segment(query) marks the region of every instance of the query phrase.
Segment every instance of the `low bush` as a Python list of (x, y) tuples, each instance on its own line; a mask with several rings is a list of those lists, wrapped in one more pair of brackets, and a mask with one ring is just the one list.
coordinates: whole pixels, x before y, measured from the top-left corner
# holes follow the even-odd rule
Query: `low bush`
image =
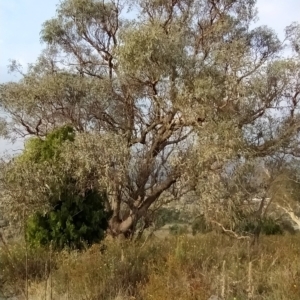
[(32, 246), (40, 246), (52, 244), (55, 248), (59, 248), (61, 249), (66, 246), (72, 248), (82, 248), (86, 245), (90, 245), (103, 239), (107, 225), (107, 214), (104, 210), (104, 200), (105, 194), (101, 194), (93, 191), (89, 191), (83, 196), (67, 190), (62, 194), (62, 200), (58, 202), (53, 210), (44, 215), (40, 213), (36, 213), (28, 220), (26, 228), (26, 236), (28, 243)]
[(277, 221), (270, 217), (266, 217), (261, 220), (257, 220), (247, 219), (247, 218), (241, 221), (238, 225), (236, 230), (240, 232), (244, 232), (253, 234), (257, 229), (259, 226), (262, 234), (271, 235), (282, 235), (284, 231), (283, 226)]
[[(59, 180), (52, 182), (37, 181), (35, 184), (45, 184), (48, 189), (46, 193), (42, 193), (48, 205), (46, 214), (34, 210), (26, 225), (26, 238), (28, 243), (32, 246), (42, 246), (51, 244), (56, 248), (62, 248), (66, 246), (74, 248), (83, 248), (86, 244), (90, 245), (103, 239), (107, 224), (108, 216), (104, 208), (104, 202), (106, 199), (106, 193), (92, 188), (85, 183), (81, 188), (71, 172), (67, 172), (60, 170), (64, 163), (61, 156), (64, 150), (66, 143), (70, 143), (74, 142), (76, 131), (70, 126), (64, 126), (49, 133), (44, 139), (38, 138), (33, 138), (27, 141), (24, 152), (16, 159), (16, 166), (20, 165), (29, 166), (34, 165), (40, 171), (44, 170), (45, 166), (52, 166), (47, 172), (58, 175)], [(19, 178), (12, 171), (12, 178)], [(22, 186), (23, 182), (16, 183)], [(90, 177), (94, 176), (91, 171)]]

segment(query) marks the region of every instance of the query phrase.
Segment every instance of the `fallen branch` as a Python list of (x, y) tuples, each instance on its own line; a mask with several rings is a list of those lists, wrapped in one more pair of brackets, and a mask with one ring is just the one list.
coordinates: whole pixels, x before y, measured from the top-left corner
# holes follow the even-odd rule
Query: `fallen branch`
[(276, 204), (276, 206), (285, 212), (296, 225), (300, 228), (300, 218), (295, 214), (293, 210), (289, 207), (289, 209), (286, 208), (278, 204)]
[(233, 231), (225, 228), (222, 224), (214, 220), (211, 220), (211, 222), (217, 225), (221, 228), (223, 232), (231, 237), (235, 238), (239, 240), (244, 239), (250, 240), (250, 236), (243, 236), (239, 235)]

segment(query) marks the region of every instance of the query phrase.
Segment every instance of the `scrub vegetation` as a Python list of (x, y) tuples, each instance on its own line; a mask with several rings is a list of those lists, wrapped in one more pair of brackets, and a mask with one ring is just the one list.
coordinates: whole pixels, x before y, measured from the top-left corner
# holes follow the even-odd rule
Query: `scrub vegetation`
[(24, 149), (19, 153), (2, 159), (0, 165), (0, 210), (8, 226), (1, 228), (0, 287), (7, 293), (14, 293), (26, 299), (144, 299), (226, 299), (299, 299), (299, 255), (300, 203), (300, 138), (300, 24), (287, 25), (283, 41), (267, 26), (255, 26), (257, 12), (254, 0), (63, 0), (58, 4), (56, 15), (42, 25), (41, 38), (44, 49), (36, 61), (25, 70), (14, 60), (9, 69), (22, 75), (20, 81), (0, 84), (0, 136), (9, 139), (24, 138)]

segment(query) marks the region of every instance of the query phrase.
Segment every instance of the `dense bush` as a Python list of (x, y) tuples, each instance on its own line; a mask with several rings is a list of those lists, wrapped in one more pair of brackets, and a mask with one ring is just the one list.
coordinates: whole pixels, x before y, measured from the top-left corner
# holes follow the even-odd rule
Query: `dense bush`
[(16, 159), (21, 162), (24, 161), (29, 161), (33, 163), (40, 164), (44, 162), (50, 162), (53, 164), (58, 164), (60, 161), (60, 155), (63, 150), (64, 143), (67, 141), (73, 142), (75, 138), (75, 133), (74, 129), (70, 126), (64, 126), (52, 131), (52, 132), (47, 135), (45, 139), (37, 138), (31, 138), (26, 142), (24, 152)]
[(67, 190), (62, 196), (62, 200), (58, 201), (54, 209), (44, 215), (37, 213), (28, 219), (26, 230), (26, 235), (28, 242), (32, 245), (46, 245), (52, 242), (55, 247), (63, 248), (64, 246), (80, 248), (87, 244), (89, 245), (95, 242), (99, 242), (104, 236), (104, 232), (107, 227), (107, 214), (104, 210), (103, 201), (106, 195), (90, 190), (83, 196), (77, 194)]
[[(49, 206), (53, 208), (45, 214), (37, 212), (28, 219), (26, 226), (26, 238), (30, 245), (46, 245), (52, 242), (53, 246), (61, 248), (65, 246), (81, 248), (85, 244), (89, 244), (100, 241), (104, 236), (104, 232), (107, 227), (107, 214), (104, 209), (104, 202), (106, 198), (105, 192), (95, 190), (91, 188), (78, 189), (76, 180), (71, 176), (73, 174), (61, 173), (59, 184), (49, 184), (49, 196), (48, 198)], [(27, 144), (24, 152), (18, 159), (20, 163), (25, 162), (30, 162), (42, 168), (45, 162), (51, 165), (54, 171), (60, 168), (63, 163), (60, 156), (63, 150), (65, 142), (73, 142), (75, 138), (75, 133), (72, 127), (68, 126), (64, 126), (48, 134), (45, 139), (33, 138)]]
[(237, 232), (238, 231), (249, 233), (253, 233), (258, 229), (256, 228), (260, 227), (260, 231), (262, 234), (271, 235), (278, 235), (283, 234), (284, 230), (280, 223), (270, 217), (266, 217), (260, 220), (256, 220), (246, 219), (241, 221), (237, 228)]

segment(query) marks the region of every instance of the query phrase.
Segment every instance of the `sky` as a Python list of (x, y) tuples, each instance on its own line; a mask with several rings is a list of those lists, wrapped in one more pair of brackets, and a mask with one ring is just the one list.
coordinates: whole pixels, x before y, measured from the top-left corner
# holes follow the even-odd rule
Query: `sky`
[[(0, 0), (0, 83), (17, 79), (15, 75), (7, 73), (7, 67), (10, 59), (15, 59), (25, 66), (29, 63), (33, 63), (36, 59), (43, 47), (40, 42), (40, 34), (42, 23), (55, 15), (56, 5), (60, 2), (57, 0), (48, 0), (44, 1), (38, 0)], [(257, 0), (258, 15), (259, 19), (256, 25), (267, 25), (275, 30), (281, 38), (284, 36), (284, 28), (294, 21), (300, 22), (300, 0)], [(12, 145), (6, 141), (0, 140), (0, 152), (7, 151), (18, 148), (21, 144)]]

